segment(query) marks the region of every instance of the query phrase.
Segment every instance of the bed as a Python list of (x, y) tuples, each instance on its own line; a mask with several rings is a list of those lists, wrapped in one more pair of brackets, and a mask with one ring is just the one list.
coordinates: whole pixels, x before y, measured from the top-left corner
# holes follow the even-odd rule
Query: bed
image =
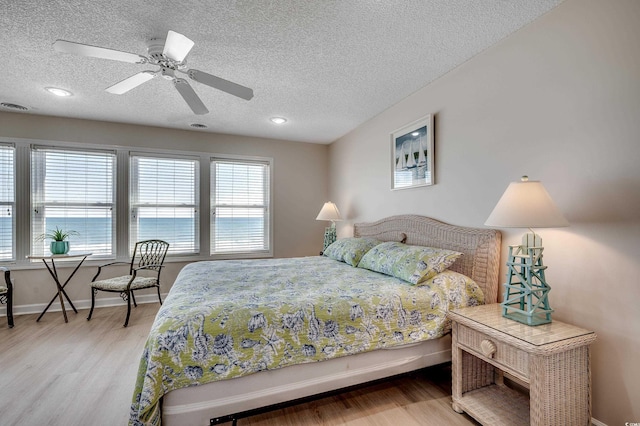
[[(423, 216), (403, 215), (354, 225), (354, 242), (374, 241), (356, 262), (342, 262), (326, 256), (284, 259), (196, 262), (183, 268), (155, 319), (142, 357), (132, 404), (130, 425), (205, 425), (214, 419), (407, 372), (449, 361), (451, 357), (450, 325), (445, 317), (448, 309), (480, 303), (496, 303), (501, 236), (497, 230), (453, 226)], [(385, 270), (384, 274), (377, 272), (376, 256), (388, 248), (403, 250), (408, 246), (436, 247), (438, 255), (455, 251), (457, 259), (444, 270), (431, 271), (413, 285)], [(238, 326), (243, 334), (233, 336), (229, 330)], [(342, 310), (345, 319), (336, 319)]]

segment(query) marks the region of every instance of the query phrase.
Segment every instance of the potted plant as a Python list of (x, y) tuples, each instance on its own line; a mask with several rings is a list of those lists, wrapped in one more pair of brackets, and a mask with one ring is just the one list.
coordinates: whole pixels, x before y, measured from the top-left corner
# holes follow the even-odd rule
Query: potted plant
[(73, 230), (65, 231), (56, 226), (55, 230), (43, 234), (38, 237), (39, 240), (49, 239), (53, 240), (50, 244), (50, 250), (52, 254), (64, 254), (68, 253), (69, 249), (69, 241), (67, 241), (67, 238), (72, 235), (79, 235), (79, 233)]

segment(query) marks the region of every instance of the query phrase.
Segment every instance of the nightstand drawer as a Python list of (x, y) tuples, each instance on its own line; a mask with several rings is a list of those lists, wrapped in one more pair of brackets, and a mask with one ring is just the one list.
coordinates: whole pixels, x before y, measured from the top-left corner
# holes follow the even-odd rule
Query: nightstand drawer
[(529, 354), (522, 350), (501, 342), (494, 338), (460, 324), (458, 324), (457, 335), (458, 343), (467, 347), (478, 355), (483, 356), (494, 361), (501, 366), (507, 371), (515, 372), (527, 380), (529, 379)]

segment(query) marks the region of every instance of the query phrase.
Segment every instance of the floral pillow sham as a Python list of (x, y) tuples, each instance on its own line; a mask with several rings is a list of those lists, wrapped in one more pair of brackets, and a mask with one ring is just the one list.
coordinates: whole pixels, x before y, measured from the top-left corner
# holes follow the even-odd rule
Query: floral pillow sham
[(418, 286), (432, 287), (436, 286), (443, 290), (446, 295), (449, 302), (449, 310), (462, 307), (473, 306), (484, 304), (484, 295), (481, 289), (476, 282), (467, 276), (457, 272), (449, 270), (445, 270), (430, 279), (422, 282)]
[(395, 242), (385, 242), (374, 247), (365, 254), (360, 261), (358, 267), (393, 276), (413, 284), (418, 284), (427, 280), (451, 266), (463, 254), (451, 250), (418, 246), (413, 246)]
[(344, 262), (352, 266), (356, 267), (366, 253), (372, 248), (381, 243), (381, 241), (374, 238), (366, 237), (360, 238), (344, 238), (336, 241), (327, 247), (323, 254), (325, 256), (338, 261)]

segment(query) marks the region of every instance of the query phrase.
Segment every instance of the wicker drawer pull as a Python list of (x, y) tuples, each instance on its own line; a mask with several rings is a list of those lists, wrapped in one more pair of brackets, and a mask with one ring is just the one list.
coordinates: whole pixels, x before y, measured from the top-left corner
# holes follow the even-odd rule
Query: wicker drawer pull
[(497, 349), (495, 344), (489, 340), (484, 339), (480, 344), (480, 348), (482, 353), (488, 358), (493, 358), (494, 354), (495, 354)]

